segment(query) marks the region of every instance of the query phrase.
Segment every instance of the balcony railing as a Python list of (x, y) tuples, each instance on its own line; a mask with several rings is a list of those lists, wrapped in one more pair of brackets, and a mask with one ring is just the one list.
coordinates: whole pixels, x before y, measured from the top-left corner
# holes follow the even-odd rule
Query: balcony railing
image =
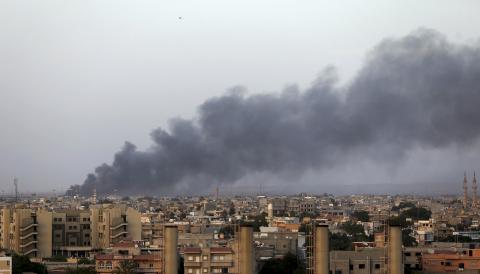
[(32, 227), (37, 226), (39, 225), (35, 223), (31, 223), (33, 224), (30, 224), (20, 229), (21, 232), (22, 230), (22, 232)]
[(110, 227), (110, 230), (114, 230), (120, 228), (120, 227), (128, 225), (128, 223), (123, 223), (119, 224), (115, 226)]
[(124, 234), (128, 234), (128, 232), (124, 231), (121, 232), (115, 235), (111, 235), (110, 238), (116, 238)]
[(28, 234), (20, 237), (21, 241), (22, 240), (26, 239), (34, 235), (38, 235), (38, 232), (34, 231), (32, 232), (31, 232)]
[(233, 261), (211, 261), (210, 264), (213, 267), (232, 267), (233, 265)]
[(33, 244), (35, 244), (39, 242), (36, 240), (32, 240), (28, 242), (19, 246), (22, 248), (32, 245)]

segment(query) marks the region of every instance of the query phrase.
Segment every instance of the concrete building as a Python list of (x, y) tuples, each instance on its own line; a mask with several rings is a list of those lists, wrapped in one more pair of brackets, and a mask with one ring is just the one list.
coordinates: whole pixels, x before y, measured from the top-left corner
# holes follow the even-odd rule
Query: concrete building
[(109, 254), (100, 254), (95, 257), (95, 269), (97, 273), (113, 273), (117, 268), (121, 268), (121, 262), (130, 261), (135, 264), (135, 272), (157, 274), (164, 273), (163, 271), (162, 256), (158, 254), (141, 254), (141, 249), (134, 242), (120, 242), (112, 245), (112, 252)]
[(141, 214), (133, 208), (126, 207), (125, 205), (97, 205), (90, 209), (91, 229), (91, 246), (95, 249), (102, 249), (107, 248), (115, 244), (128, 239), (137, 241), (141, 240)]
[(463, 271), (474, 270), (478, 272), (480, 269), (480, 249), (469, 249), (471, 250), (457, 251), (436, 251), (433, 253), (427, 253), (423, 254), (422, 259), (422, 264), (423, 272), (430, 273), (458, 272)]
[[(257, 255), (258, 256), (265, 258), (281, 257), (286, 255), (288, 253), (297, 254), (298, 238), (298, 232), (279, 231), (278, 227), (261, 227), (261, 232), (253, 232), (253, 238), (255, 243), (255, 247)], [(268, 229), (273, 229), (269, 232)]]
[(89, 256), (92, 251), (108, 248), (124, 239), (141, 240), (140, 212), (122, 205), (96, 206), (89, 210), (64, 209), (52, 210), (27, 208), (23, 205), (10, 205), (3, 207), (0, 211), (0, 247), (20, 254), (42, 258), (55, 256), (76, 257), (82, 257)]
[(239, 273), (238, 266), (238, 261), (233, 250), (228, 247), (211, 247), (209, 248), (186, 248), (183, 250), (184, 256), (184, 265), (185, 273), (193, 274), (214, 273)]
[(12, 274), (12, 257), (2, 256), (0, 258), (0, 274)]
[(37, 218), (33, 210), (20, 205), (17, 206), (5, 207), (0, 210), (0, 226), (1, 236), (0, 247), (5, 249), (14, 251), (21, 254), (36, 257), (38, 252), (38, 225)]
[(330, 269), (331, 273), (338, 274), (380, 274), (385, 273), (385, 252), (384, 248), (369, 248), (356, 251), (330, 251)]

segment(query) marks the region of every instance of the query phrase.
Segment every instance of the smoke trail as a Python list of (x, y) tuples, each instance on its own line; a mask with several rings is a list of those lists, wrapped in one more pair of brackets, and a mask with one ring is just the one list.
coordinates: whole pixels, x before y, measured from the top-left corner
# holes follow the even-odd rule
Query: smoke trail
[(219, 182), (232, 183), (249, 174), (258, 172), (302, 174), (307, 169), (320, 169), (334, 166), (350, 155), (360, 153), (371, 159), (389, 161), (401, 159), (412, 148), (442, 148), (452, 144), (467, 146), (479, 138), (480, 132), (480, 49), (479, 45), (460, 45), (451, 43), (439, 33), (429, 30), (420, 30), (400, 39), (385, 40), (372, 50), (355, 78), (347, 85), (339, 87), (334, 68), (327, 68), (307, 90), (301, 91), (292, 86), (279, 93), (246, 96), (241, 88), (234, 89), (225, 95), (209, 99), (199, 107), (197, 117), (191, 120), (175, 119), (170, 121), (169, 130), (157, 129), (152, 132), (153, 147), (139, 152), (132, 143), (126, 143), (122, 150), (116, 154), (111, 165), (103, 164), (90, 174), (80, 188), (83, 193), (89, 193), (95, 184), (98, 192), (111, 192), (114, 188), (124, 192), (145, 193), (150, 190), (172, 190), (176, 185), (188, 183), (195, 189)]

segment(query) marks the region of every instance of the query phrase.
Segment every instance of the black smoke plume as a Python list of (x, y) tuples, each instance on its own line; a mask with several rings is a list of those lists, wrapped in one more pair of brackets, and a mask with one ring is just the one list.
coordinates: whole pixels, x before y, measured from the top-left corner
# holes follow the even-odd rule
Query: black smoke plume
[(232, 183), (251, 173), (293, 174), (299, 176), (306, 170), (319, 170), (334, 166), (351, 155), (360, 155), (369, 159), (384, 161), (399, 160), (412, 148), (441, 148), (451, 145), (468, 146), (478, 139), (480, 132), (480, 45), (455, 45), (437, 32), (430, 30), (419, 30), (400, 39), (388, 39), (383, 41), (368, 54), (364, 64), (352, 81), (340, 87), (334, 69), (328, 67), (308, 89), (300, 91), (295, 87), (290, 87), (279, 93), (246, 95), (241, 88), (230, 90), (226, 95), (209, 99), (198, 108), (198, 116), (191, 120), (175, 119), (170, 121), (169, 130), (156, 129), (151, 134), (154, 143), (149, 150), (140, 151), (132, 144), (127, 142), (115, 156), (112, 164), (104, 164), (95, 169), (94, 174), (89, 174), (79, 191), (89, 195), (94, 187), (101, 193), (111, 193), (114, 189), (127, 193), (147, 193), (151, 191), (170, 191), (179, 186), (188, 185), (193, 192), (218, 183)]

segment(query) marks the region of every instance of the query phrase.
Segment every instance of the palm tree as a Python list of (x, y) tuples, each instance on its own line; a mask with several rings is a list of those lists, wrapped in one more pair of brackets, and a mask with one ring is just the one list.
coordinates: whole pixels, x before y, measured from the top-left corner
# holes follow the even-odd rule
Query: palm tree
[(112, 272), (115, 274), (131, 274), (135, 273), (135, 270), (137, 267), (136, 263), (132, 260), (122, 260), (119, 265), (114, 268), (116, 269)]

